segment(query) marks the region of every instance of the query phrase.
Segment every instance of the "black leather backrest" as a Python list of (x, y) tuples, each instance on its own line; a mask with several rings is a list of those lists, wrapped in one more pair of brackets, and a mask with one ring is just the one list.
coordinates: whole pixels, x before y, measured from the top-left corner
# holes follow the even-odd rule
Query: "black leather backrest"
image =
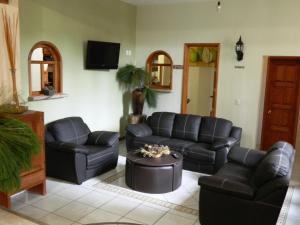
[(200, 116), (192, 115), (187, 115), (177, 114), (175, 117), (173, 128), (172, 137), (177, 138), (188, 140), (197, 141), (198, 139), (199, 130), (201, 121), (201, 117)]
[(262, 161), (261, 161), (256, 169), (255, 173), (253, 175), (253, 183), (258, 187), (273, 179), (280, 177), (289, 176), (291, 170), (293, 165), (292, 160), (294, 156), (294, 150), (292, 146), (290, 144), (286, 143), (286, 144), (278, 146), (276, 149), (276, 145), (271, 147), (272, 148), (266, 155)]
[(149, 119), (149, 124), (152, 130), (154, 135), (162, 136), (167, 137), (171, 137), (172, 133), (173, 126), (176, 113), (164, 112), (156, 112), (154, 113), (153, 113), (150, 120)]
[(47, 130), (49, 131), (56, 141), (67, 142), (81, 145), (86, 143), (90, 131), (88, 127), (83, 121), (80, 117), (70, 117), (58, 120), (57, 120), (48, 124), (47, 126)]
[(210, 143), (210, 144), (216, 141), (221, 140), (230, 136), (232, 126), (232, 122), (228, 120), (220, 118), (206, 117), (202, 117), (199, 134), (199, 142)]

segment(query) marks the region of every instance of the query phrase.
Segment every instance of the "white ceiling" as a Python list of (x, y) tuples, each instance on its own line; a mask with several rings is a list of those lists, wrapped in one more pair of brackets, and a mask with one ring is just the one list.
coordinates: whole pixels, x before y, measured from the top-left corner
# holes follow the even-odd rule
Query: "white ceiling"
[(137, 5), (145, 5), (162, 4), (171, 4), (178, 3), (195, 2), (199, 2), (216, 1), (217, 3), (217, 0), (120, 0), (122, 1), (130, 4)]

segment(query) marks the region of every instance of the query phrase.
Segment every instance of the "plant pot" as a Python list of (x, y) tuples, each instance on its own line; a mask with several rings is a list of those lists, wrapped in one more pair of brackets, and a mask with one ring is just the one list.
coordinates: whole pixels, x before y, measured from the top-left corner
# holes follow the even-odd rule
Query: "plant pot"
[(145, 96), (143, 92), (143, 89), (135, 89), (132, 93), (132, 104), (133, 114), (136, 115), (142, 115), (143, 111), (144, 102), (145, 98)]

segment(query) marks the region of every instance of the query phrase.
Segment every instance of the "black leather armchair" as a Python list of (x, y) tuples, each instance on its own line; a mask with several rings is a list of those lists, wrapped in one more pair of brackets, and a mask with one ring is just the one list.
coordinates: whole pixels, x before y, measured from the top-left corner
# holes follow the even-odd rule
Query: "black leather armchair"
[(288, 188), (292, 170), (295, 152), (292, 146), (285, 142), (277, 142), (267, 152), (238, 147), (233, 147), (228, 155), (228, 161), (214, 176), (199, 177), (200, 191), (199, 210), (200, 214), (199, 217), (201, 225), (275, 225)]
[(79, 184), (88, 179), (116, 167), (118, 158), (118, 138), (119, 136), (117, 132), (99, 131), (91, 132), (87, 126), (80, 117), (70, 117), (58, 120), (57, 120), (48, 124), (46, 128), (45, 140), (46, 144), (46, 172), (47, 176), (65, 180)]

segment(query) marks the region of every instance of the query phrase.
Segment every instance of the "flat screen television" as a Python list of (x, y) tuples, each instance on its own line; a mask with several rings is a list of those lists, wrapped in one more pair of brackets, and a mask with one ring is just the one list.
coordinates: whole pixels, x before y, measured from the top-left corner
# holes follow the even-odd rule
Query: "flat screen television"
[(86, 65), (86, 69), (116, 69), (118, 68), (119, 58), (120, 47), (120, 43), (103, 42), (97, 41), (93, 41), (89, 40), (87, 44)]

